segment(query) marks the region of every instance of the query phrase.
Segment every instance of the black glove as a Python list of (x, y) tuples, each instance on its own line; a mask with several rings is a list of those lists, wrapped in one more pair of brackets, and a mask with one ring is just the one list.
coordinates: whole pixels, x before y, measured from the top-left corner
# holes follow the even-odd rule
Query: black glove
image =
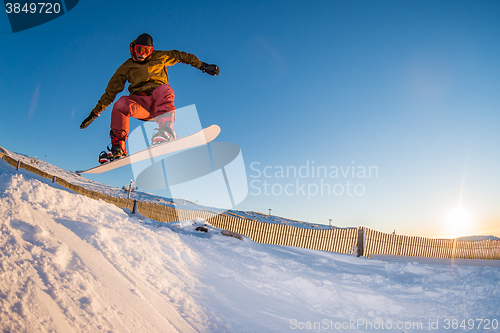
[(203, 62), (200, 68), (199, 69), (204, 73), (206, 73), (213, 76), (218, 75), (220, 75), (220, 70), (218, 66), (213, 64), (208, 64)]
[(90, 125), (99, 115), (91, 111), (88, 117), (81, 123), (80, 128), (83, 129), (84, 129)]

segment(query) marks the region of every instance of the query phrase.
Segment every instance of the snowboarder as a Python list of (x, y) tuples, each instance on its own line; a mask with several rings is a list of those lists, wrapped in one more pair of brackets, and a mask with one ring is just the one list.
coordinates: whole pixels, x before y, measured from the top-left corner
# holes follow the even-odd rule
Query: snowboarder
[(127, 155), (126, 142), (129, 131), (129, 121), (131, 117), (146, 121), (153, 119), (157, 122), (158, 126), (157, 132), (153, 134), (152, 144), (156, 144), (169, 141), (176, 137), (173, 126), (175, 120), (174, 91), (169, 85), (167, 67), (179, 62), (189, 64), (205, 73), (215, 76), (221, 74), (218, 65), (204, 63), (192, 54), (175, 50), (166, 51), (154, 50), (152, 37), (146, 33), (140, 35), (130, 43), (131, 58), (127, 59), (117, 70), (110, 80), (104, 93), (93, 110), (80, 126), (81, 130), (87, 128), (100, 114), (103, 110), (113, 102), (117, 94), (123, 91), (127, 80), (130, 84), (128, 88), (130, 95), (120, 97), (112, 108), (110, 129), (111, 149), (108, 145), (108, 152), (103, 151), (99, 156), (99, 162), (104, 163)]

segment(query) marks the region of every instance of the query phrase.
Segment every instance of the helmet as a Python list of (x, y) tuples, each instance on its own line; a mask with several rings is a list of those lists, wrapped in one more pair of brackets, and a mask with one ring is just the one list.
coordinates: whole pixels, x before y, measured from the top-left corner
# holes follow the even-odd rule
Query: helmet
[(135, 43), (135, 44), (139, 45), (148, 46), (153, 46), (153, 39), (149, 34), (145, 33), (143, 33), (136, 38)]
[(131, 50), (132, 56), (134, 60), (137, 60), (137, 56), (142, 56), (147, 58), (143, 60), (148, 60), (148, 59), (151, 55), (154, 49), (153, 44), (153, 39), (149, 34), (145, 33), (143, 33), (136, 38), (136, 40), (131, 43)]

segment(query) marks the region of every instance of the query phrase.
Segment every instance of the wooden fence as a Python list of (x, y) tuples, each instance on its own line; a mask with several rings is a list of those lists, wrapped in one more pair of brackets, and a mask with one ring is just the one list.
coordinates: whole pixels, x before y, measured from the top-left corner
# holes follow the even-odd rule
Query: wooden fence
[(363, 228), (364, 238), (364, 248), (363, 255), (368, 257), (373, 254), (383, 254), (405, 256), (449, 258), (478, 259), (500, 259), (500, 240), (489, 240), (489, 239), (474, 241), (462, 241), (454, 239), (436, 239), (389, 234), (380, 232), (367, 228)]
[(300, 247), (310, 249), (343, 253), (354, 253), (357, 244), (358, 232), (356, 228), (334, 229), (308, 229), (279, 224), (266, 223), (254, 220), (237, 218), (220, 214), (206, 221), (216, 227), (245, 235), (256, 242), (276, 245)]
[(138, 202), (138, 211), (145, 216), (160, 222), (167, 222), (189, 220), (197, 218), (203, 219), (215, 227), (238, 233), (248, 237), (256, 242), (269, 244), (300, 247), (312, 249), (342, 253), (354, 253), (358, 240), (358, 230), (354, 228), (317, 230), (301, 228), (278, 224), (266, 223), (254, 220), (236, 217), (231, 214), (224, 213), (220, 214), (206, 211), (177, 209), (166, 206), (153, 203)]
[(427, 257), (480, 259), (500, 259), (500, 240), (460, 241), (449, 239), (435, 239), (388, 234), (376, 231), (363, 227), (356, 228), (314, 229), (301, 228), (280, 224), (266, 223), (246, 218), (229, 213), (219, 213), (201, 210), (191, 210), (177, 209), (163, 205), (115, 197), (91, 190), (72, 184), (65, 180), (51, 175), (23, 162), (14, 160), (3, 152), (0, 152), (0, 158), (16, 168), (22, 168), (59, 184), (75, 192), (94, 199), (99, 199), (122, 208), (135, 209), (146, 217), (159, 222), (167, 222), (203, 219), (215, 227), (244, 235), (256, 242), (277, 245), (290, 246), (341, 253), (349, 253), (368, 257), (373, 254), (380, 254)]
[(44, 178), (50, 179), (54, 182), (77, 193), (84, 195), (90, 198), (98, 200), (100, 199), (108, 203), (113, 204), (119, 207), (132, 209), (134, 204), (133, 200), (115, 197), (98, 192), (89, 190), (84, 188), (80, 186), (75, 185), (61, 178), (57, 178), (57, 177), (40, 170), (32, 166), (21, 161), (17, 161), (9, 156), (4, 154), (1, 158), (11, 165), (17, 168), (21, 168), (31, 172), (40, 176)]

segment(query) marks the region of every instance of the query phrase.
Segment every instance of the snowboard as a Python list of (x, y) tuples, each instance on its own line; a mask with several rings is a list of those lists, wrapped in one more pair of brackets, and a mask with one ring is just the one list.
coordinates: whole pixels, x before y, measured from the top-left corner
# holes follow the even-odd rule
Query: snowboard
[(163, 155), (202, 145), (213, 141), (219, 134), (221, 130), (218, 125), (212, 125), (195, 133), (185, 137), (175, 139), (175, 140), (156, 145), (135, 153), (95, 167), (85, 170), (75, 171), (79, 174), (96, 174), (106, 172), (127, 165)]

